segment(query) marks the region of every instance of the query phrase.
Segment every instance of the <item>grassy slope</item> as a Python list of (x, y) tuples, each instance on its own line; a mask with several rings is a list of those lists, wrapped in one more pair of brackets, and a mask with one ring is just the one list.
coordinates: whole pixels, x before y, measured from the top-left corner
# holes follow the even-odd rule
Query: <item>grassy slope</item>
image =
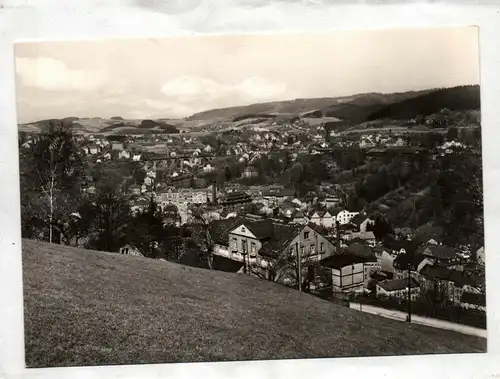
[(446, 331), (390, 320), (348, 309), (278, 285), (239, 274), (214, 272), (153, 260), (85, 250), (24, 240), (23, 247), (25, 302), (26, 362), (29, 367), (237, 360), (438, 353), (457, 352), (485, 352), (486, 340)]

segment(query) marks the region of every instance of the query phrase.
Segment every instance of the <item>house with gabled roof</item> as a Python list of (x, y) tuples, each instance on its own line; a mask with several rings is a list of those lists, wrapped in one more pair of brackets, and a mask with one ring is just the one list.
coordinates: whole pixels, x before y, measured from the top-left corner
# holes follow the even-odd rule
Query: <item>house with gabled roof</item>
[[(333, 244), (322, 236), (316, 235), (313, 228), (297, 224), (285, 224), (269, 219), (261, 219), (246, 217), (236, 217), (231, 219), (213, 221), (209, 227), (209, 234), (214, 244), (214, 254), (245, 263), (245, 271), (252, 267), (252, 272), (258, 272), (263, 276), (270, 277), (273, 266), (276, 261), (282, 259), (294, 259), (298, 247), (304, 259), (308, 258), (312, 255), (319, 257), (324, 256), (332, 251)], [(310, 249), (313, 243), (315, 248)]]
[(327, 228), (333, 228), (336, 220), (334, 216), (329, 213), (328, 211), (322, 210), (316, 210), (318, 211), (313, 211), (310, 216), (310, 222), (319, 226), (321, 226)]
[(307, 218), (303, 212), (299, 210), (296, 210), (292, 215), (292, 222), (299, 224), (306, 224), (308, 223), (308, 219)]
[(432, 260), (433, 262), (448, 263), (452, 261), (458, 257), (457, 252), (452, 248), (447, 246), (430, 243), (428, 243), (418, 248), (418, 251), (420, 254)]
[(127, 244), (119, 248), (119, 254), (134, 256), (140, 257), (144, 257), (144, 253), (138, 248), (132, 244)]
[(385, 280), (377, 282), (376, 287), (376, 292), (377, 296), (397, 298), (403, 300), (408, 298), (408, 291), (410, 286), (411, 301), (415, 301), (419, 297), (420, 293), (420, 284), (415, 278), (411, 277), (410, 280), (406, 279), (401, 279)]
[(359, 232), (366, 232), (367, 230), (368, 225), (373, 225), (375, 222), (369, 218), (366, 214), (360, 213), (356, 215), (350, 220), (350, 223), (355, 227), (354, 231)]
[(374, 270), (377, 260), (373, 254), (367, 254), (356, 247), (351, 249), (343, 248), (340, 254), (334, 254), (320, 261), (321, 266), (327, 269), (331, 278), (332, 288), (333, 293), (344, 292), (349, 292), (364, 288), (370, 278), (371, 274)]
[(336, 221), (338, 221), (340, 225), (343, 225), (351, 223), (349, 222), (360, 212), (350, 212), (347, 210), (341, 210), (336, 216)]

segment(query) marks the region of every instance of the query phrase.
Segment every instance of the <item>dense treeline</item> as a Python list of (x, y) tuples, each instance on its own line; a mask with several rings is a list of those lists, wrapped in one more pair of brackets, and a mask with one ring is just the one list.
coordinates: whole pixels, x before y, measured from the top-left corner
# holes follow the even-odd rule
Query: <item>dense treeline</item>
[(462, 86), (458, 87), (441, 89), (419, 96), (401, 101), (387, 106), (370, 114), (366, 120), (372, 120), (388, 118), (393, 119), (412, 119), (418, 116), (427, 116), (436, 113), (445, 108), (454, 111), (476, 110), (480, 109), (480, 87), (476, 85), (474, 86)]

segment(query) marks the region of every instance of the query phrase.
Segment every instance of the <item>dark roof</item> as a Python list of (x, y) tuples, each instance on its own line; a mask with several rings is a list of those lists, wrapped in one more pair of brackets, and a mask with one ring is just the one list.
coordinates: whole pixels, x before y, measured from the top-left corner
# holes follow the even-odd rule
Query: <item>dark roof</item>
[(327, 267), (336, 269), (340, 269), (347, 266), (359, 263), (363, 263), (371, 261), (371, 259), (357, 255), (351, 254), (344, 252), (344, 253), (332, 255), (320, 261), (320, 266)]
[(235, 192), (230, 192), (226, 194), (223, 198), (222, 202), (229, 202), (246, 201), (251, 200), (251, 195), (248, 194), (243, 192), (237, 191), (233, 191)]
[(242, 223), (260, 240), (267, 239), (274, 237), (274, 226), (272, 220), (268, 219), (264, 219), (262, 220), (255, 220), (257, 221), (246, 220)]
[(457, 256), (456, 251), (453, 249), (447, 246), (431, 244), (427, 244), (421, 247), (421, 254), (425, 256), (436, 258), (442, 260), (449, 260)]
[(297, 207), (297, 205), (291, 201), (287, 200), (284, 201), (284, 202), (279, 205), (279, 209), (280, 208), (284, 210), (288, 208), (296, 209)]
[(235, 217), (237, 218), (232, 218), (219, 220), (215, 220), (211, 222), (208, 229), (211, 237), (214, 242), (221, 245), (228, 245), (229, 241), (229, 231), (243, 222), (242, 218)]
[[(409, 254), (400, 254), (394, 259), (393, 264), (394, 268), (403, 269), (407, 269), (410, 256)], [(413, 257), (411, 264), (411, 269), (416, 270), (419, 265), (425, 258), (425, 257), (419, 254), (414, 254)]]
[[(408, 279), (406, 278), (402, 278), (404, 279), (387, 280), (377, 283), (382, 288), (387, 291), (394, 291), (406, 289), (408, 286)], [(410, 284), (411, 288), (415, 288), (420, 286), (420, 284), (414, 278), (410, 278), (411, 282)]]
[[(348, 241), (348, 245), (356, 243), (363, 245), (368, 246), (366, 241), (365, 241), (358, 237), (353, 238), (352, 240)], [(376, 251), (374, 250), (373, 250), (374, 252)]]
[(418, 244), (426, 243), (431, 239), (440, 240), (444, 234), (444, 230), (442, 227), (436, 226), (431, 222), (430, 222), (421, 226), (412, 232), (412, 241)]
[(329, 234), (327, 229), (323, 227), (311, 222), (310, 222), (306, 225), (309, 227), (319, 234), (325, 237)]
[(406, 240), (385, 240), (383, 244), (384, 247), (390, 250), (400, 251), (402, 249), (406, 249), (404, 250), (408, 253), (412, 253), (416, 251), (417, 245), (414, 241), (410, 241), (405, 239)]
[(468, 285), (475, 286), (480, 286), (480, 278), (473, 275), (468, 274), (463, 271), (451, 270), (447, 268), (439, 266), (426, 265), (421, 269), (420, 274), (432, 280), (433, 279), (451, 281), (460, 286)]
[(304, 213), (301, 211), (295, 211), (295, 213), (293, 215), (294, 218), (301, 218), (305, 217)]
[(318, 210), (311, 212), (311, 217), (315, 214), (316, 214), (320, 217), (323, 217), (325, 215), (326, 211), (322, 210)]
[(303, 227), (299, 225), (287, 224), (274, 224), (274, 233), (273, 238), (268, 240), (263, 243), (261, 248), (259, 251), (259, 255), (267, 257), (276, 257), (280, 256), (283, 252), (288, 247), (298, 234), (303, 228)]
[(354, 226), (352, 224), (348, 223), (349, 224), (343, 224), (339, 225), (339, 229), (343, 231), (349, 230), (353, 230)]
[(294, 197), (295, 195), (295, 191), (292, 189), (282, 189), (278, 191), (274, 190), (267, 190), (262, 192), (263, 196), (285, 197)]
[(462, 294), (461, 301), (463, 303), (477, 305), (482, 306), (486, 306), (486, 298), (485, 294), (477, 294), (469, 292), (465, 292)]
[(368, 220), (368, 216), (364, 215), (360, 213), (359, 213), (351, 219), (351, 224), (353, 224), (357, 226), (360, 226), (367, 218)]
[(363, 244), (355, 242), (347, 247), (346, 249), (347, 253), (355, 255), (361, 257), (365, 258), (374, 259), (375, 257), (374, 252), (367, 246)]

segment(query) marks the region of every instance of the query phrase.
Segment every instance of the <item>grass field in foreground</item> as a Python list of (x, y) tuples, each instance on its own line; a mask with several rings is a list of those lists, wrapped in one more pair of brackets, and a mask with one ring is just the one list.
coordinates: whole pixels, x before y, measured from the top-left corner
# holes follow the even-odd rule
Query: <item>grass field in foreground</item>
[(363, 356), (442, 353), (486, 352), (486, 340), (453, 332), (400, 322), (355, 311), (279, 285), (243, 275), (197, 269), (166, 262), (23, 240), (26, 363), (28, 367), (40, 367), (236, 360)]

